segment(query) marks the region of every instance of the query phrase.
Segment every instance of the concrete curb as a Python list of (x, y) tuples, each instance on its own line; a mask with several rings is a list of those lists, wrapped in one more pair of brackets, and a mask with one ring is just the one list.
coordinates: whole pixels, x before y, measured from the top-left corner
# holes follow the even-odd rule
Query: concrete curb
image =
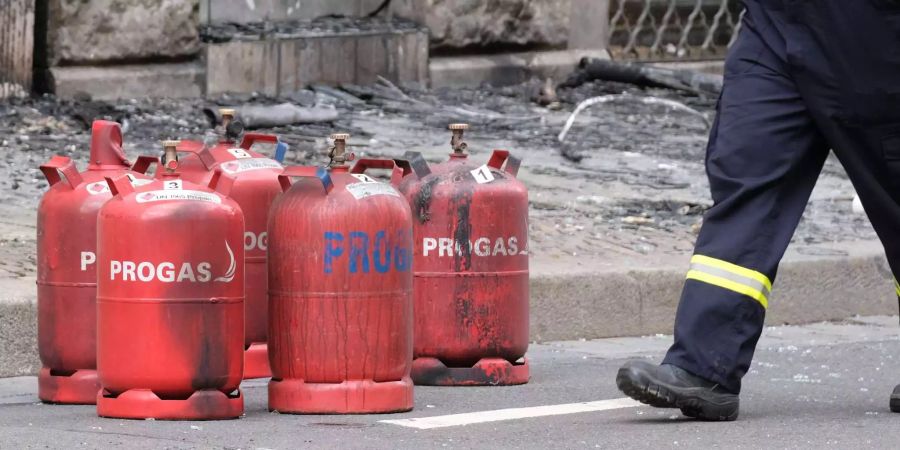
[[(672, 334), (673, 322), (689, 258), (686, 254), (683, 266), (676, 269), (632, 270), (620, 272), (561, 275), (533, 275), (531, 282), (531, 339), (538, 342), (548, 341), (660, 334)], [(856, 315), (897, 315), (898, 304), (886, 259), (875, 245), (864, 250), (845, 257), (804, 258), (782, 263), (769, 303), (766, 321), (768, 325), (793, 324), (843, 319)]]
[[(531, 282), (531, 339), (538, 342), (659, 334), (670, 334), (689, 256), (684, 255), (682, 264), (671, 264), (668, 268), (578, 273), (543, 274), (533, 271)], [(766, 325), (792, 324), (844, 319), (856, 315), (891, 315), (897, 313), (897, 303), (887, 263), (877, 243), (869, 243), (843, 256), (808, 257), (794, 256), (783, 262), (770, 303)], [(0, 305), (0, 377), (36, 374), (40, 366), (37, 356), (36, 319), (33, 278), (0, 284), (2, 291), (20, 293)]]

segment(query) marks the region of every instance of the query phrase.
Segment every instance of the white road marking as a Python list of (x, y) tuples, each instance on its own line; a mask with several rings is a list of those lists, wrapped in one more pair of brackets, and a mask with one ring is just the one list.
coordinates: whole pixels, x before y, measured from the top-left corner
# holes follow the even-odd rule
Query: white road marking
[(610, 410), (642, 406), (642, 404), (629, 398), (620, 398), (599, 401), (505, 409), (467, 413), (428, 417), (390, 420), (383, 420), (379, 422), (420, 429), (428, 429), (468, 425), (473, 424), (538, 417)]

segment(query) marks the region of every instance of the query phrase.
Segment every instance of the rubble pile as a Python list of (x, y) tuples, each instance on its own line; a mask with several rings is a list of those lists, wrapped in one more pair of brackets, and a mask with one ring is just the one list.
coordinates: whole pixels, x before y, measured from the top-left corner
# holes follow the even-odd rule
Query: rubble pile
[[(210, 124), (203, 108), (285, 104), (328, 111), (335, 120), (297, 123), (259, 130), (278, 134), (290, 147), (287, 164), (323, 164), (324, 137), (335, 131), (348, 131), (353, 137), (348, 146), (359, 157), (399, 157), (409, 150), (421, 151), (429, 161), (441, 161), (450, 150), (445, 131), (447, 123), (464, 122), (472, 125), (467, 137), (472, 158), (486, 159), (494, 148), (509, 149), (524, 160), (520, 175), (531, 191), (530, 250), (534, 258), (559, 259), (583, 255), (599, 258), (622, 256), (639, 257), (690, 252), (705, 209), (711, 205), (703, 164), (708, 125), (714, 114), (715, 98), (665, 89), (637, 87), (621, 83), (594, 81), (554, 91), (549, 102), (545, 79), (514, 86), (430, 90), (415, 86), (397, 86), (384, 79), (371, 86), (317, 86), (277, 98), (261, 96), (225, 96), (210, 100), (136, 100), (107, 103), (88, 100), (60, 101), (49, 97), (11, 101), (0, 105), (0, 183), (5, 213), (31, 221), (38, 200), (46, 185), (36, 167), (54, 154), (71, 156), (83, 164), (86, 157), (90, 121), (101, 117), (124, 124), (127, 154), (156, 153), (160, 139), (201, 138)], [(818, 255), (831, 242), (876, 238), (864, 215), (852, 212), (853, 189), (839, 164), (830, 158), (794, 240), (798, 250)], [(557, 138), (575, 106), (586, 98), (615, 95), (615, 100), (587, 108), (577, 116), (562, 143)], [(697, 114), (665, 105), (674, 101)]]

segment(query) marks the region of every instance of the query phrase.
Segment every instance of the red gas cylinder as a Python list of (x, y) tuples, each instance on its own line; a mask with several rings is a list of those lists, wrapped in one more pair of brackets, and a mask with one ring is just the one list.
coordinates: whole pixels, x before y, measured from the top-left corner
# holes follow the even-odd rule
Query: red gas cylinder
[(462, 140), (466, 124), (453, 124), (452, 151), (449, 161), (429, 167), (421, 155), (411, 158), (414, 173), (399, 183), (398, 188), (411, 204), (414, 221), (414, 291), (415, 307), (413, 380), (420, 385), (510, 385), (528, 383), (529, 363), (523, 358), (528, 347), (529, 329), (529, 279), (527, 247), (528, 209), (527, 188), (515, 177), (520, 162), (502, 150), (495, 150), (486, 165), (472, 164), (465, 153), (466, 145)]
[[(269, 384), (269, 409), (283, 413), (381, 413), (407, 411), (413, 407), (413, 384), (409, 376), (412, 357), (412, 275), (411, 270), (412, 226), (409, 206), (394, 188), (363, 175), (349, 173), (344, 152), (347, 134), (335, 134), (331, 168), (287, 167), (281, 178), (286, 191), (274, 202), (269, 220), (269, 343), (272, 378)], [(288, 177), (306, 177), (291, 185)]]
[(122, 133), (119, 123), (95, 120), (92, 127), (90, 161), (86, 171), (79, 173), (70, 158), (57, 156), (40, 167), (51, 187), (42, 199), (38, 210), (37, 229), (37, 270), (38, 346), (42, 367), (39, 374), (38, 396), (45, 403), (94, 404), (99, 387), (96, 371), (96, 224), (99, 208), (112, 197), (104, 177), (117, 177), (127, 174), (137, 183), (150, 182), (143, 174), (155, 158), (140, 157), (132, 172), (122, 149)]
[[(178, 148), (179, 152), (189, 152), (179, 160), (179, 170), (182, 174), (182, 178), (200, 184), (207, 185), (217, 168), (235, 180), (229, 196), (243, 209), (246, 229), (244, 235), (246, 294), (245, 303), (245, 350), (244, 379), (270, 377), (270, 372), (267, 351), (267, 277), (266, 262), (267, 238), (266, 225), (269, 209), (273, 200), (282, 191), (278, 179), (283, 169), (280, 163), (250, 149), (257, 141), (280, 145), (277, 136), (257, 133), (245, 133), (239, 145), (224, 131), (218, 144), (208, 145), (198, 141), (182, 141)], [(233, 120), (234, 110), (222, 109), (223, 127), (227, 129)]]
[(232, 180), (218, 171), (208, 187), (181, 180), (174, 157), (176, 142), (166, 142), (165, 176), (141, 187), (133, 187), (121, 177), (109, 182), (115, 196), (101, 208), (98, 220), (97, 360), (101, 389), (97, 398), (97, 413), (104, 417), (172, 419), (219, 419), (239, 417), (243, 411), (243, 398), (239, 389), (242, 376), (244, 323), (243, 217), (239, 206), (226, 196)]

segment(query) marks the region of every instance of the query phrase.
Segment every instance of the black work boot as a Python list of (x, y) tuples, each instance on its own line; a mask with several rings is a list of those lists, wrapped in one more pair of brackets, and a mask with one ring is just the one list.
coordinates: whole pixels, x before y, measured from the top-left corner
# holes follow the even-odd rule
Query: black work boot
[(890, 397), (890, 402), (889, 404), (891, 412), (900, 413), (900, 385), (896, 385)]
[[(739, 405), (739, 396), (727, 391), (714, 382), (703, 379), (671, 364), (656, 365), (644, 360), (627, 361), (619, 370), (616, 379), (617, 387), (629, 397), (651, 406), (663, 408), (679, 408), (684, 415), (704, 420), (721, 421), (733, 421), (738, 417)], [(892, 396), (892, 411), (894, 406), (894, 396)], [(900, 395), (896, 403), (900, 406)], [(896, 388), (895, 395), (900, 394)]]

